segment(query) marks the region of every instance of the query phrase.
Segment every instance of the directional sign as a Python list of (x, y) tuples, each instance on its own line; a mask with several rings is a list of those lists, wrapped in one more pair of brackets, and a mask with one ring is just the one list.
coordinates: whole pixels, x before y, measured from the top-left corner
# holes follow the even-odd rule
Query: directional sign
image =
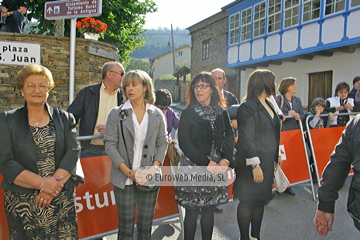
[(49, 1), (45, 3), (45, 19), (51, 20), (54, 19), (64, 19), (77, 18), (97, 16), (101, 15), (102, 11), (102, 0), (70, 0), (66, 1)]

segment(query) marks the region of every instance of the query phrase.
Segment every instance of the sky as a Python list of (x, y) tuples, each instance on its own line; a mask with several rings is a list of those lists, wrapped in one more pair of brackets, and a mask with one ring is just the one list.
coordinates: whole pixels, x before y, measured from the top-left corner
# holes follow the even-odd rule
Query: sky
[(221, 8), (225, 6), (234, 1), (235, 0), (211, 0), (213, 1), (205, 0), (153, 0), (157, 6), (157, 12), (153, 13), (146, 14), (146, 22), (144, 28), (147, 29), (156, 29), (160, 27), (170, 29), (172, 24), (174, 28), (178, 27), (181, 29), (185, 29), (215, 14), (221, 11)]

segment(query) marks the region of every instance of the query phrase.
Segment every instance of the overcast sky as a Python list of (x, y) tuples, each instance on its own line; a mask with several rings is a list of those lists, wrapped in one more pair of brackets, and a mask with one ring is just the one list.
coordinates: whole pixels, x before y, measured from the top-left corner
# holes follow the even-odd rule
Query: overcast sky
[(158, 10), (157, 12), (148, 14), (146, 16), (146, 23), (144, 28), (149, 29), (156, 29), (159, 27), (165, 27), (169, 29), (171, 28), (171, 24), (173, 24), (173, 28), (180, 27), (178, 28), (184, 29), (189, 27), (199, 22), (204, 19), (213, 15), (221, 11), (221, 8), (225, 6), (234, 1), (235, 0), (212, 0), (214, 1), (205, 0), (154, 0), (157, 6)]

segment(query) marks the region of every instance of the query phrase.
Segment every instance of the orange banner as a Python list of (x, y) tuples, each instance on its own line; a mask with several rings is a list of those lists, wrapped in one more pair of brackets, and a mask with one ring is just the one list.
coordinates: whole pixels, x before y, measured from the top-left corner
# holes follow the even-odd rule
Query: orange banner
[[(113, 193), (113, 186), (110, 182), (110, 176), (111, 162), (107, 156), (100, 157), (86, 158), (80, 160), (85, 176), (85, 184), (81, 184), (76, 189), (76, 203), (75, 203), (78, 220), (79, 232), (79, 238), (83, 238), (117, 229), (118, 222), (117, 211), (114, 194)], [(160, 187), (160, 189), (155, 211), (154, 219), (164, 218), (178, 213), (177, 205), (174, 199), (174, 188), (170, 186)], [(4, 207), (3, 190), (0, 190), (0, 240), (8, 240), (9, 238), (7, 223), (4, 211)], [(169, 166), (169, 162), (166, 156), (164, 163), (165, 166)], [(0, 174), (0, 182), (3, 178)]]
[(320, 179), (321, 177), (322, 179), (322, 174), (325, 167), (329, 161), (330, 160), (330, 156), (332, 153), (341, 136), (342, 131), (346, 128), (344, 127), (331, 127), (333, 128), (313, 129), (309, 131), (311, 131), (311, 135), (316, 161), (317, 166)]
[(281, 132), (280, 137), (280, 155), (283, 160), (282, 169), (285, 173), (288, 179), (291, 184), (299, 182), (310, 179), (308, 168), (308, 164), (306, 158), (305, 151), (302, 138), (302, 134), (300, 130), (291, 130), (289, 131), (285, 131)]

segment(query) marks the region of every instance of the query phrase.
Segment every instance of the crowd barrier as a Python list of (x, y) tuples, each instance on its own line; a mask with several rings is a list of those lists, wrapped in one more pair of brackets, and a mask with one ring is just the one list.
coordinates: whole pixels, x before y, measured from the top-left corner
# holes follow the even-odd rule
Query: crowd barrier
[[(336, 127), (316, 129), (310, 129), (309, 126), (309, 118), (313, 116), (308, 116), (305, 121), (306, 123), (306, 129), (309, 129), (308, 133), (309, 146), (314, 163), (314, 166), (317, 179), (318, 185), (321, 186), (321, 181), (323, 171), (330, 159), (330, 156), (334, 150), (334, 148), (338, 142), (345, 127)], [(354, 115), (359, 114), (355, 112), (353, 113), (342, 113), (334, 114), (335, 116)], [(327, 117), (329, 114), (321, 114), (320, 117)], [(351, 174), (354, 170), (349, 170)]]

